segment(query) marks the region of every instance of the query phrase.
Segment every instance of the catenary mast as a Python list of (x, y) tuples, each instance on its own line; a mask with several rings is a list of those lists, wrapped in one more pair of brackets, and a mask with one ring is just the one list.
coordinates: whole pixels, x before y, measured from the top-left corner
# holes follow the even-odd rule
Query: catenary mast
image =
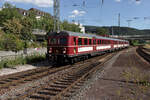
[(54, 11), (53, 10), (54, 13), (54, 30), (55, 32), (59, 32), (60, 30), (60, 0), (54, 0), (54, 6), (53, 4), (54, 9), (53, 7)]

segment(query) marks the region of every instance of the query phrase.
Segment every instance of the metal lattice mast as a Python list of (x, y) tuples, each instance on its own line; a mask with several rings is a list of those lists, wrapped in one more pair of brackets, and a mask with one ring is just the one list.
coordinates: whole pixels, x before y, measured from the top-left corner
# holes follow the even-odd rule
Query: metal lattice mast
[(60, 31), (60, 1), (58, 0), (54, 0), (54, 31)]

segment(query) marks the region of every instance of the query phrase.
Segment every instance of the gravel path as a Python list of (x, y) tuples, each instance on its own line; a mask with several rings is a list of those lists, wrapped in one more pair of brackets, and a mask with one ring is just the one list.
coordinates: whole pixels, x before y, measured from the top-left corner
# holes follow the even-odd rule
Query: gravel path
[(0, 76), (7, 75), (19, 72), (26, 71), (28, 70), (38, 68), (36, 66), (30, 65), (19, 65), (21, 66), (17, 66), (13, 68), (4, 68), (0, 70)]
[[(104, 71), (96, 73), (86, 84), (77, 95), (77, 96), (74, 97), (73, 100), (149, 100), (150, 96), (150, 88), (148, 87), (140, 86), (134, 83), (135, 79), (134, 81), (135, 78), (139, 78), (140, 74), (150, 74), (150, 65), (142, 61), (141, 60), (136, 54), (135, 52), (135, 48), (131, 48), (131, 49), (124, 51), (118, 54), (114, 57), (106, 64), (104, 65), (105, 67)], [(133, 73), (133, 77), (132, 75)]]

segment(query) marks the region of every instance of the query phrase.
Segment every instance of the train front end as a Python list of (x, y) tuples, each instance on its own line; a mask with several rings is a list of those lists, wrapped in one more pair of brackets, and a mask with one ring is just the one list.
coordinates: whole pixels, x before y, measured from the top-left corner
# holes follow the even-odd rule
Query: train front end
[(67, 57), (68, 43), (68, 37), (67, 35), (63, 35), (60, 33), (50, 33), (48, 34), (47, 43), (47, 59), (50, 61), (58, 63), (62, 63), (65, 62), (65, 61)]

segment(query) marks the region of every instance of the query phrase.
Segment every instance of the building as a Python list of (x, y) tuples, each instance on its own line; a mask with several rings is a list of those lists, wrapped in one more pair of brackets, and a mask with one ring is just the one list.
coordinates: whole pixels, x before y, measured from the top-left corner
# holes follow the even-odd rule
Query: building
[(80, 31), (81, 32), (84, 34), (85, 34), (85, 27), (81, 24), (78, 22), (73, 21), (72, 23), (76, 25), (79, 25)]
[(47, 17), (53, 17), (48, 13), (44, 12), (34, 8), (32, 8), (27, 11), (31, 11), (35, 12), (37, 20), (38, 19), (39, 19), (44, 16)]
[(24, 16), (28, 16), (29, 14), (28, 10), (23, 9), (21, 8), (17, 8), (17, 11)]
[(22, 15), (24, 16), (28, 16), (30, 13), (31, 12), (35, 12), (36, 18), (37, 19), (39, 19), (44, 16), (44, 17), (48, 17), (51, 18), (52, 16), (48, 13), (44, 12), (34, 8), (32, 8), (28, 10), (23, 9), (21, 8), (17, 8), (18, 12)]

